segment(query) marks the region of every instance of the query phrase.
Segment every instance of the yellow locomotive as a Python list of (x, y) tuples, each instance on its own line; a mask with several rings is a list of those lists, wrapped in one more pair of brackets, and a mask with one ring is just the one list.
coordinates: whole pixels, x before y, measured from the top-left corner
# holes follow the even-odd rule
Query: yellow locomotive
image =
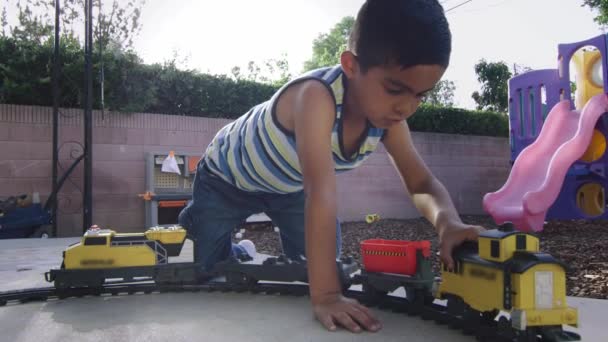
[(177, 225), (170, 227), (153, 227), (142, 233), (120, 233), (107, 229), (90, 229), (85, 233), (80, 242), (68, 247), (64, 254), (64, 269), (91, 269), (139, 266), (149, 266), (168, 262), (168, 256), (179, 256), (186, 237), (186, 231)]
[[(551, 334), (568, 335), (562, 329), (562, 325), (578, 326), (578, 311), (566, 304), (566, 266), (550, 255), (539, 251), (539, 239), (533, 235), (512, 230), (489, 230), (479, 235), (478, 243), (466, 243), (454, 252), (454, 270), (449, 270), (442, 264), (441, 282), (437, 290), (436, 297), (448, 300), (448, 310), (454, 306), (459, 307), (463, 315), (480, 317), (494, 321), (501, 311), (510, 312), (511, 320), (510, 325), (522, 334), (529, 334), (532, 340), (538, 335)], [(506, 318), (502, 315), (498, 320), (499, 325), (510, 324)]]
[[(94, 228), (87, 230), (80, 241), (68, 247), (63, 253), (63, 262), (60, 269), (52, 270), (44, 275), (48, 282), (55, 282), (56, 287), (60, 288), (84, 286), (100, 286), (108, 279), (121, 279), (126, 282), (137, 278), (150, 278), (154, 280), (175, 278), (175, 269), (185, 269), (183, 268), (176, 268), (174, 263), (169, 269), (169, 257), (179, 255), (186, 238), (186, 230), (179, 226), (163, 227), (151, 227), (143, 233), (117, 233), (113, 230)], [(188, 273), (194, 272), (192, 267), (188, 267)]]

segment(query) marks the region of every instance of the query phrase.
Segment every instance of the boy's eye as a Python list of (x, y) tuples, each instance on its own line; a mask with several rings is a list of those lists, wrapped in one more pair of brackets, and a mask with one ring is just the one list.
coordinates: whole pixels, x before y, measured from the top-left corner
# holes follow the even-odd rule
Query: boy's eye
[(392, 95), (398, 95), (402, 93), (404, 91), (401, 89), (396, 89), (386, 88), (386, 92)]

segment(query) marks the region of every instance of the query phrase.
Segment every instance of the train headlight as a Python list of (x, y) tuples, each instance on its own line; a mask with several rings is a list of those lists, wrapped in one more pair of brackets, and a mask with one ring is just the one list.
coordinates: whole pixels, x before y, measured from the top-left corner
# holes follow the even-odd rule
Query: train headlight
[(535, 307), (538, 309), (549, 309), (553, 307), (553, 272), (547, 271), (539, 271), (535, 273)]
[(575, 322), (576, 318), (576, 317), (575, 313), (571, 312), (567, 312), (566, 315), (566, 321), (569, 322)]
[(521, 331), (525, 330), (527, 326), (527, 322), (526, 313), (524, 310), (513, 310), (511, 313), (511, 318), (512, 326), (513, 328)]

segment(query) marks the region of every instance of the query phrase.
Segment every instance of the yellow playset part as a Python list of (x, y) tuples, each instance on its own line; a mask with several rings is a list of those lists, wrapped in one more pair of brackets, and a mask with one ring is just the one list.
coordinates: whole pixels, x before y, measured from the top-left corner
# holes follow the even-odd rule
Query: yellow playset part
[(576, 82), (575, 105), (577, 109), (582, 109), (589, 100), (594, 96), (603, 92), (602, 67), (601, 53), (597, 50), (591, 50), (581, 49), (574, 54), (572, 59), (576, 72)]
[(516, 231), (503, 232), (505, 231), (492, 230), (481, 234), (478, 243), (478, 253), (455, 253), (455, 270), (448, 270), (443, 264), (442, 281), (436, 294), (437, 298), (462, 301), (473, 310), (480, 312), (491, 312), (495, 317), (497, 309), (511, 313), (512, 324), (515, 329), (524, 330), (528, 327), (562, 325), (578, 326), (578, 314), (576, 309), (567, 306), (566, 293), (565, 266), (550, 255), (539, 251), (539, 241), (536, 236)]
[(80, 242), (68, 247), (64, 253), (64, 269), (95, 269), (140, 266), (149, 266), (167, 263), (169, 256), (179, 256), (186, 237), (186, 230), (179, 226), (171, 227), (153, 227), (142, 233), (117, 233), (113, 230), (107, 229), (90, 229), (85, 233)]
[[(573, 55), (572, 60), (576, 73), (576, 82), (575, 105), (577, 109), (582, 109), (589, 100), (594, 96), (604, 92), (604, 86), (602, 78), (602, 64), (601, 53), (597, 50), (593, 50), (581, 49)], [(603, 215), (605, 199), (604, 189), (601, 184), (593, 182), (585, 184), (578, 190), (576, 200), (577, 205), (586, 215), (593, 216)], [(581, 156), (580, 160), (587, 163), (594, 163), (605, 155), (607, 142), (603, 133), (597, 129), (594, 130), (591, 141), (585, 153)]]

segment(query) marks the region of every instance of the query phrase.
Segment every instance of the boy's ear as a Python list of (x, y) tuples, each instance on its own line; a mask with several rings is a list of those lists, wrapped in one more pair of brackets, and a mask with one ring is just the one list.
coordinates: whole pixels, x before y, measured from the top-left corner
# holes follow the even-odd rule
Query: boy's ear
[(356, 57), (352, 52), (347, 50), (342, 53), (340, 59), (341, 65), (344, 72), (348, 78), (352, 78), (354, 75), (358, 73), (359, 69), (359, 67), (358, 62)]

